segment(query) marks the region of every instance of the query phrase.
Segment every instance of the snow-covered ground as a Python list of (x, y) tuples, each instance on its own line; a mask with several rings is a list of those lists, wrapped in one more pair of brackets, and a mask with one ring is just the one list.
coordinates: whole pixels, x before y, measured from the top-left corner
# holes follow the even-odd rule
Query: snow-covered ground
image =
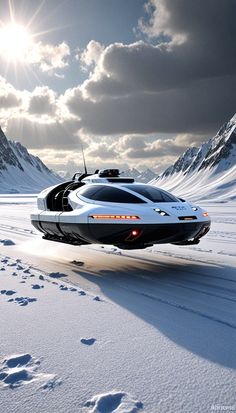
[(236, 270), (236, 203), (211, 203), (202, 205), (210, 212), (212, 219), (212, 229), (199, 245), (188, 247), (179, 247), (171, 245), (160, 245), (141, 251), (121, 251), (114, 247), (90, 246), (77, 247), (44, 241), (30, 224), (29, 215), (37, 199), (28, 196), (0, 196), (0, 412), (9, 413), (165, 413), (205, 413), (215, 411), (236, 411)]

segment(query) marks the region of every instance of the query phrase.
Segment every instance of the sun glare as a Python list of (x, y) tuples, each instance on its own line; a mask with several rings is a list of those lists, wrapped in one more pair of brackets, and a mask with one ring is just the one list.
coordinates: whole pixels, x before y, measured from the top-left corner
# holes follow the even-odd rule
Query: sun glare
[(4, 57), (9, 60), (21, 60), (23, 61), (28, 49), (30, 42), (30, 35), (27, 31), (25, 27), (17, 24), (10, 24), (0, 28), (0, 54), (4, 54)]

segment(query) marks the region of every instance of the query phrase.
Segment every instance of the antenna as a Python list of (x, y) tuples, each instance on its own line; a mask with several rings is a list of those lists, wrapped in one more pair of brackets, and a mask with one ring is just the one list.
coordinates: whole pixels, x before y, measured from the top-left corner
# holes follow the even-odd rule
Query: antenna
[(83, 159), (84, 167), (85, 174), (89, 173), (87, 172), (87, 168), (84, 154), (84, 150), (83, 147), (82, 142), (80, 142), (81, 146), (82, 154)]

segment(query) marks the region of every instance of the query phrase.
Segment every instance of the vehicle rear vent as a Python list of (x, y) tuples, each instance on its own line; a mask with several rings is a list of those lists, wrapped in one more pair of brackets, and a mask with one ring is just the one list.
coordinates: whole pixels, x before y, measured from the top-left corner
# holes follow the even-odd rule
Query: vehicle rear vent
[(195, 216), (182, 216), (178, 217), (179, 220), (186, 221), (191, 220), (195, 220), (198, 218)]
[(132, 178), (107, 178), (108, 181), (112, 183), (133, 183), (134, 181), (134, 179)]

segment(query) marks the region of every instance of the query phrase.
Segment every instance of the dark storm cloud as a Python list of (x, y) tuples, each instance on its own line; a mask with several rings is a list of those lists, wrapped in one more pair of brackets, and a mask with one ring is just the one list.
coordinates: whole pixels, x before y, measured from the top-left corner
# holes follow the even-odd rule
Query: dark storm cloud
[(73, 93), (67, 101), (70, 110), (81, 117), (80, 125), (88, 131), (94, 134), (107, 135), (112, 134), (141, 133), (145, 134), (158, 132), (163, 133), (211, 133), (216, 131), (224, 121), (228, 119), (235, 111), (235, 99), (232, 92), (236, 87), (236, 77), (216, 78), (198, 81), (186, 88), (182, 88), (156, 93), (135, 93), (115, 99), (110, 97), (94, 103), (90, 100), (79, 99), (77, 93)]
[(236, 84), (236, 56), (235, 49), (236, 27), (235, 23), (236, 7), (236, 0), (154, 0), (150, 3), (153, 7), (149, 22), (141, 25), (144, 32), (155, 39), (164, 34), (169, 37), (170, 41), (158, 45), (141, 42), (128, 45), (116, 44), (110, 45), (104, 50), (92, 76), (80, 87), (67, 94), (66, 99), (69, 109), (81, 118), (81, 127), (95, 134), (140, 133), (212, 133), (235, 112), (235, 100), (233, 94)]

